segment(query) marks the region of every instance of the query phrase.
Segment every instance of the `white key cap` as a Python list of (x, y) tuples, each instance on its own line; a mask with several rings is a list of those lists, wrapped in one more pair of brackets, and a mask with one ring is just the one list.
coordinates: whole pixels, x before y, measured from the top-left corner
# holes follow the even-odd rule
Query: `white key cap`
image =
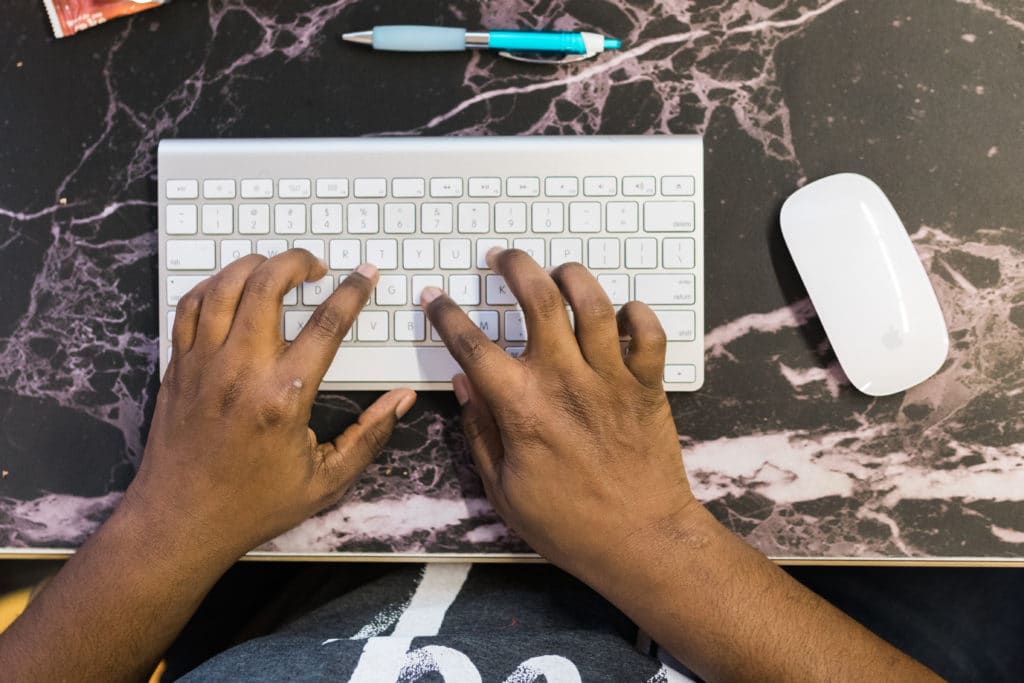
[(270, 232), (270, 209), (268, 204), (239, 204), (239, 217), (238, 232), (242, 234), (265, 234)]
[(662, 245), (663, 253), (663, 263), (665, 268), (676, 269), (691, 269), (695, 267), (695, 243), (693, 239), (689, 238), (665, 238)]
[(691, 341), (695, 339), (695, 312), (690, 310), (666, 310), (652, 309), (658, 318), (665, 332), (668, 341)]
[(247, 199), (263, 199), (273, 197), (273, 181), (270, 179), (242, 179), (241, 184), (240, 193), (242, 198)]
[(451, 233), (453, 230), (453, 212), (452, 205), (448, 203), (425, 203), (421, 205), (421, 231), (425, 234), (438, 234)]
[(588, 267), (592, 269), (616, 269), (620, 267), (620, 240), (613, 238), (591, 238), (588, 242), (587, 246), (588, 250)]
[(694, 383), (696, 380), (696, 366), (687, 364), (667, 364), (664, 369), (664, 383)]
[(512, 197), (537, 197), (540, 193), (540, 182), (539, 178), (533, 177), (510, 177), (507, 182), (507, 196)]
[(528, 238), (516, 239), (513, 242), (513, 248), (519, 249), (530, 255), (541, 267), (545, 267), (546, 259), (546, 242), (542, 239)]
[(500, 197), (502, 182), (500, 178), (492, 177), (486, 178), (470, 178), (468, 182), (468, 193), (470, 197)]
[(540, 233), (558, 233), (563, 231), (563, 204), (556, 202), (535, 202), (532, 206), (532, 226), (533, 232)]
[(331, 240), (329, 244), (329, 264), (331, 269), (335, 270), (350, 271), (360, 264), (361, 260), (361, 243), (357, 240)]
[(390, 203), (385, 205), (384, 210), (384, 232), (395, 234), (406, 234), (415, 232), (415, 223), (416, 205), (411, 203), (395, 204)]
[(168, 270), (211, 270), (216, 267), (215, 254), (215, 242), (211, 240), (167, 240), (165, 247)]
[(349, 190), (348, 180), (344, 178), (319, 178), (316, 182), (316, 193), (319, 198), (343, 198), (348, 196)]
[(358, 315), (357, 322), (357, 337), (359, 341), (387, 341), (389, 330), (389, 314), (385, 311), (364, 311)]
[(371, 239), (366, 241), (366, 260), (375, 265), (382, 270), (396, 269), (398, 267), (397, 256), (397, 241), (385, 239)]
[(513, 358), (518, 358), (522, 356), (525, 351), (525, 347), (521, 346), (509, 346), (504, 349), (508, 355)]
[(397, 178), (392, 180), (392, 195), (397, 198), (420, 198), (425, 196), (425, 181), (421, 178)]
[(520, 310), (511, 310), (505, 312), (505, 339), (508, 341), (527, 341), (527, 332), (524, 313)]
[(444, 283), (443, 276), (439, 275), (416, 275), (412, 277), (411, 302), (416, 305), (420, 304), (422, 292), (424, 288), (430, 286), (444, 289)]
[(657, 240), (654, 238), (629, 238), (625, 240), (626, 245), (625, 249), (626, 253), (625, 263), (627, 269), (641, 269), (656, 268), (658, 263), (657, 254)]
[(636, 202), (608, 202), (606, 209), (607, 214), (606, 223), (608, 232), (634, 232), (638, 231), (638, 206)]
[(556, 267), (564, 263), (571, 262), (582, 262), (582, 240), (575, 238), (557, 238), (550, 241), (550, 262), (552, 267)]
[(313, 312), (311, 311), (286, 311), (284, 314), (284, 337), (286, 341), (294, 341), (308, 322)]
[(434, 267), (434, 240), (426, 239), (406, 239), (402, 241), (403, 257), (403, 268), (407, 270), (432, 270)]
[(461, 178), (432, 178), (430, 181), (430, 193), (432, 197), (438, 198), (461, 197), (463, 193), (463, 182)]
[(526, 203), (516, 202), (497, 202), (495, 205), (495, 232), (502, 233), (523, 233), (527, 231)]
[(467, 314), (471, 321), (492, 341), (497, 341), (498, 337), (498, 314), (496, 311), (476, 310), (470, 310)]
[(283, 298), (283, 305), (288, 306), (293, 306), (298, 304), (298, 292), (299, 288), (297, 287), (288, 291)]
[(407, 279), (405, 275), (380, 275), (376, 290), (376, 304), (382, 306), (403, 305), (407, 304)]
[(599, 232), (601, 228), (601, 205), (597, 202), (572, 202), (569, 206), (569, 228), (570, 232)]
[(234, 179), (210, 179), (203, 181), (203, 196), (207, 199), (231, 199), (235, 197), (236, 191), (236, 184)]
[(486, 275), (486, 303), (489, 305), (513, 305), (517, 302), (509, 289), (505, 279), (499, 275)]
[(458, 231), (461, 233), (486, 233), (490, 231), (490, 205), (483, 203), (460, 203), (458, 207)]
[(467, 239), (442, 239), (439, 246), (440, 252), (439, 262), (442, 269), (467, 269), (471, 267), (471, 242)]
[(359, 198), (381, 198), (386, 196), (387, 192), (387, 180), (383, 178), (358, 178), (354, 180), (353, 189), (353, 196)]
[(506, 239), (495, 239), (479, 239), (476, 243), (477, 255), (476, 266), (480, 269), (487, 269), (489, 268), (486, 262), (486, 254), (492, 248), (497, 247), (504, 249), (508, 249), (508, 243)]
[(572, 197), (578, 195), (578, 179), (575, 177), (548, 177), (545, 181), (545, 194), (552, 197)]
[(415, 382), (448, 382), (453, 375), (462, 371), (445, 347), (416, 347), (362, 346), (352, 345), (340, 349), (325, 375), (325, 381), (398, 383), (404, 385)]
[(171, 235), (182, 234), (196, 234), (198, 224), (197, 217), (197, 209), (195, 205), (167, 205), (166, 210), (166, 232)]
[(175, 306), (185, 294), (209, 276), (205, 275), (175, 275), (167, 277), (167, 285), (166, 289), (167, 303), (170, 306)]
[(220, 255), (220, 267), (222, 268), (239, 259), (252, 253), (252, 243), (248, 240), (224, 240), (219, 243)]
[(629, 301), (629, 297), (628, 286), (629, 276), (624, 274), (601, 274), (597, 276), (599, 283), (605, 291), (613, 305), (618, 306), (623, 305)]
[(325, 248), (323, 240), (295, 239), (292, 244), (293, 248), (298, 248), (307, 250), (319, 259), (325, 260)]
[(614, 196), (616, 193), (617, 181), (615, 177), (608, 177), (603, 176), (599, 177), (586, 177), (584, 180), (584, 194), (587, 196)]
[(168, 341), (172, 340), (173, 336), (173, 330), (174, 322), (176, 315), (175, 311), (171, 311), (167, 313), (167, 324), (166, 328), (167, 332), (166, 337)]
[(693, 304), (695, 300), (695, 277), (691, 274), (639, 274), (634, 276), (635, 298), (647, 304)]
[(662, 194), (666, 196), (689, 196), (694, 194), (695, 188), (695, 182), (693, 176), (666, 176), (662, 178)]
[(309, 306), (317, 306), (328, 298), (333, 291), (334, 287), (334, 276), (328, 275), (318, 280), (311, 282), (305, 282), (301, 285), (303, 304)]
[(287, 240), (258, 240), (256, 246), (256, 253), (260, 254), (269, 259), (287, 250), (288, 246)]
[(274, 229), (277, 234), (302, 234), (306, 232), (306, 206), (303, 204), (277, 204), (274, 208)]
[(233, 220), (233, 206), (226, 204), (207, 204), (202, 206), (202, 231), (206, 234), (228, 234), (232, 233), (234, 229)]
[(316, 234), (337, 234), (342, 232), (342, 208), (341, 204), (313, 204), (311, 207), (311, 231)]
[(193, 199), (198, 198), (198, 182), (193, 179), (183, 179), (181, 180), (167, 180), (165, 187), (165, 197), (168, 199)]
[(379, 232), (379, 213), (377, 204), (361, 203), (349, 203), (347, 215), (348, 232), (352, 234), (370, 234)]
[(623, 178), (622, 190), (622, 194), (626, 196), (653, 196), (656, 192), (656, 179), (652, 176), (628, 176)]
[(650, 232), (693, 232), (695, 224), (695, 205), (691, 202), (658, 202), (653, 201), (644, 203), (644, 230)]
[(423, 311), (396, 311), (394, 315), (394, 337), (396, 341), (421, 341), (425, 340), (425, 319)]
[(480, 304), (480, 279), (478, 275), (453, 275), (449, 277), (449, 285), (448, 292), (452, 299), (461, 305), (475, 306)]
[(311, 184), (309, 179), (300, 178), (296, 179), (290, 179), (286, 178), (279, 181), (278, 192), (280, 198), (308, 198), (311, 194)]

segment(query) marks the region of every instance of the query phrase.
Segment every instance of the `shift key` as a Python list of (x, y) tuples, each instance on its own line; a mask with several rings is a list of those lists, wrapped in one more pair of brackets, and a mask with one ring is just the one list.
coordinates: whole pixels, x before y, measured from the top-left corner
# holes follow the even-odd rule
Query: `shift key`
[(634, 290), (636, 299), (649, 305), (670, 304), (678, 304), (687, 305), (695, 303), (695, 278), (693, 274), (637, 274), (634, 281), (635, 286)]

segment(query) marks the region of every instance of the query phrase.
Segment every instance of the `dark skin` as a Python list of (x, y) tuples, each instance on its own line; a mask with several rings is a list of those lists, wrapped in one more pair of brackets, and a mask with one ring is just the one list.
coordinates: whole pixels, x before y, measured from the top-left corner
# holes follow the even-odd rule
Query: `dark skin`
[[(661, 383), (666, 338), (651, 310), (633, 302), (616, 314), (596, 279), (577, 263), (547, 273), (523, 252), (508, 250), (489, 253), (489, 265), (505, 279), (525, 311), (530, 342), (522, 359), (512, 359), (485, 338), (459, 307), (439, 289), (427, 288), (422, 296), (426, 313), (466, 373), (453, 379), (471, 451), (490, 499), (503, 519), (547, 559), (592, 586), (703, 678), (710, 680), (931, 680), (936, 676), (810, 592), (717, 523), (692, 496), (681, 461), (677, 433)], [(377, 279), (376, 268), (360, 265), (319, 308), (293, 344), (281, 340), (282, 296), (299, 283), (323, 277), (327, 267), (306, 252), (293, 250), (268, 261), (256, 255), (240, 259), (200, 285), (179, 304), (173, 335), (173, 356), (162, 385), (142, 466), (118, 508), (0, 638), (0, 669), (8, 679), (22, 681), (145, 679), (213, 584), (244, 553), (337, 501), (379, 450), (416, 398), (408, 388), (387, 392), (338, 438), (319, 444), (307, 426), (317, 385)], [(570, 326), (563, 302), (572, 305), (577, 331)], [(626, 354), (620, 352), (619, 334), (630, 337)]]

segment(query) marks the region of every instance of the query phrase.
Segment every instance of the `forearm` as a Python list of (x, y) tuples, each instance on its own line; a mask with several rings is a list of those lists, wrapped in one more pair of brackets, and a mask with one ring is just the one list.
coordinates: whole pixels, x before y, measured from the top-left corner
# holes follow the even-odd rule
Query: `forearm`
[(879, 638), (788, 576), (770, 561), (724, 528), (703, 508), (696, 505), (683, 522), (668, 524), (637, 537), (636, 545), (630, 549), (628, 562), (616, 563), (618, 568), (592, 580), (596, 588), (625, 612), (656, 641), (706, 680), (932, 680), (935, 674)]
[(123, 505), (91, 539), (76, 553), (0, 639), (0, 669), (9, 680), (28, 681), (74, 680), (145, 680), (213, 584), (231, 564), (231, 554), (205, 555), (201, 539), (182, 532), (150, 515), (137, 515)]

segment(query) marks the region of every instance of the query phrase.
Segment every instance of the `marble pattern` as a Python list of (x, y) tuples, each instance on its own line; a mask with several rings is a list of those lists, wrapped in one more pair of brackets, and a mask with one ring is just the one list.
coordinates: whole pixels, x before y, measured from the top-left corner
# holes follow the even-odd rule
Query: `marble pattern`
[[(707, 149), (707, 383), (700, 393), (670, 397), (694, 491), (728, 526), (774, 557), (1017, 558), (1024, 556), (1024, 339), (1024, 194), (1019, 183), (1024, 175), (1024, 8), (1015, 0), (751, 0), (728, 1), (580, 0), (454, 2), (446, 6), (368, 1), (176, 0), (170, 6), (54, 43), (35, 4), (12, 5), (0, 19), (6, 54), (0, 58), (0, 509), (0, 545), (7, 549), (70, 548), (80, 543), (111, 512), (141, 456), (157, 383), (155, 147), (162, 137), (656, 133), (702, 133)], [(840, 170), (862, 171), (882, 184), (905, 220), (941, 300), (953, 338), (950, 359), (935, 378), (901, 396), (873, 400), (854, 391), (842, 375), (782, 244), (776, 217), (782, 199), (804, 182)], [(520, 553), (529, 551), (494, 515), (468, 460), (452, 396), (427, 393), (397, 431), (392, 443), (342, 502), (263, 548), (298, 553)], [(334, 41), (340, 31), (394, 22), (594, 29), (624, 39), (625, 50), (577, 66), (526, 68), (487, 55), (376, 55)], [(314, 409), (314, 428), (325, 436), (340, 430), (373, 398), (368, 394), (321, 394)]]

